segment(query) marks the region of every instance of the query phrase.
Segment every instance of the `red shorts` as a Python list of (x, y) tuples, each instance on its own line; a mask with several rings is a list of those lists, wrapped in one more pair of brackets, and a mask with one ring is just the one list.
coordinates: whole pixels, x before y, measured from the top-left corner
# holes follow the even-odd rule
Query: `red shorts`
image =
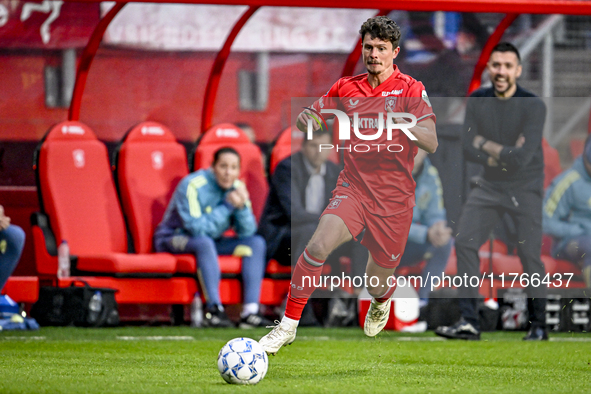
[(355, 240), (365, 227), (366, 231), (361, 242), (369, 251), (374, 260), (382, 268), (396, 268), (399, 264), (405, 248), (413, 216), (413, 208), (392, 216), (376, 216), (367, 211), (356, 195), (350, 188), (338, 185), (333, 192), (333, 196), (321, 216), (328, 214), (334, 214), (342, 219)]

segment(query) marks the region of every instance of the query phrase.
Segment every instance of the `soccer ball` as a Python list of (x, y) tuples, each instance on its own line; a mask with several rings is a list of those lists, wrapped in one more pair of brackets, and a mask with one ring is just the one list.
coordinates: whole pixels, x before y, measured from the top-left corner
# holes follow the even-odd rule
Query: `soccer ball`
[(258, 342), (249, 338), (235, 338), (226, 343), (219, 352), (217, 361), (218, 369), (222, 377), (227, 383), (234, 384), (255, 384), (262, 380), (266, 373), (268, 368), (268, 358), (266, 353)]

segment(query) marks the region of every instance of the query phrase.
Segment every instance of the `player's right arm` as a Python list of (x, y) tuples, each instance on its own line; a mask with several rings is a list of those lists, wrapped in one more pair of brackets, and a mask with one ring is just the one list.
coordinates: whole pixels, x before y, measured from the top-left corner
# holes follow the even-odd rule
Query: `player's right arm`
[(308, 121), (309, 119), (312, 123), (312, 128), (314, 132), (318, 130), (321, 126), (313, 119), (311, 110), (306, 109), (300, 113), (297, 118), (296, 125), (299, 130), (303, 132), (307, 132), (307, 127)]
[[(316, 111), (321, 112), (322, 109), (337, 109), (339, 101), (339, 87), (341, 80), (337, 80), (325, 94), (313, 103), (311, 107)], [(307, 132), (307, 127), (308, 121), (311, 121), (313, 131), (316, 131), (321, 128), (322, 121), (317, 122), (318, 115), (308, 109), (304, 109), (298, 116), (296, 122), (296, 127), (303, 132)]]

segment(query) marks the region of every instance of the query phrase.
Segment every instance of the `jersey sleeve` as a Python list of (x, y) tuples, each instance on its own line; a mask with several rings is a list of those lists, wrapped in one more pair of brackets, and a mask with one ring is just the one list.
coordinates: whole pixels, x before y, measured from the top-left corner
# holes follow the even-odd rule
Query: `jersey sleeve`
[(316, 100), (312, 106), (313, 109), (320, 112), (323, 109), (338, 109), (340, 101), (339, 92), (339, 87), (341, 80), (336, 81), (330, 89), (322, 96), (317, 100)]
[(436, 117), (433, 111), (433, 109), (424, 85), (421, 82), (417, 81), (409, 86), (408, 91), (404, 98), (406, 100), (405, 107), (405, 111), (414, 115), (417, 119), (417, 123), (429, 118), (431, 118), (436, 122)]

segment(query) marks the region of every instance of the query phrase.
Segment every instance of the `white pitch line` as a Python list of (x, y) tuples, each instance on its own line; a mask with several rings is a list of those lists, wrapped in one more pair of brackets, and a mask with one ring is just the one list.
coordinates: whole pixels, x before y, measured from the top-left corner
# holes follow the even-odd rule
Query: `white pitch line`
[(116, 338), (119, 340), (123, 340), (130, 341), (138, 340), (159, 341), (191, 341), (196, 339), (191, 336), (117, 336)]
[(44, 336), (6, 336), (8, 337), (4, 337), (1, 339), (10, 340), (44, 340), (47, 338)]
[(435, 341), (445, 341), (445, 339), (444, 338), (436, 337), (397, 337), (399, 338), (394, 338), (395, 340), (402, 341), (426, 341), (430, 342)]
[(591, 342), (591, 338), (560, 338), (552, 337), (548, 339), (551, 341), (558, 342)]

